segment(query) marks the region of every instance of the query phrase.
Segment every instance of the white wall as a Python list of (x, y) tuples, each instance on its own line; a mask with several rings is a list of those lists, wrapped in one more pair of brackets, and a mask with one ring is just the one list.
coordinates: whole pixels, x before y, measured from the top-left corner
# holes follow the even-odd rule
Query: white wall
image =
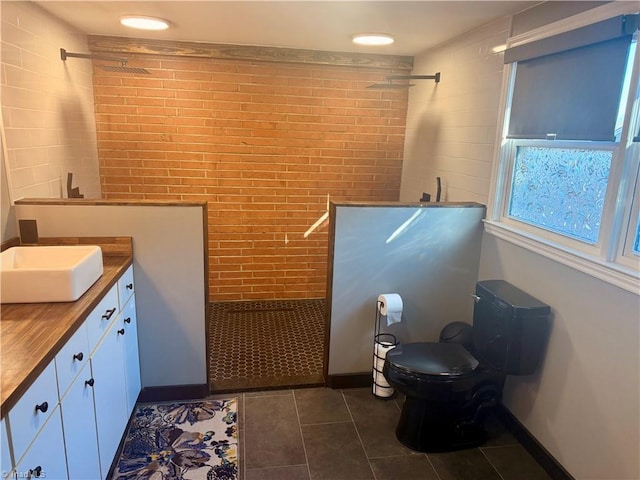
[(143, 387), (202, 384), (207, 383), (206, 371), (205, 296), (205, 258), (203, 205), (166, 206), (150, 205), (117, 205), (106, 202), (102, 205), (15, 205), (17, 219), (36, 219), (40, 237), (73, 236), (133, 236), (134, 276), (135, 280), (142, 382)]
[[(640, 476), (640, 298), (635, 295), (485, 233), (483, 239), (479, 279), (504, 278), (553, 307), (553, 327), (544, 364), (538, 373), (524, 378), (510, 377), (505, 389), (504, 404), (541, 443), (576, 479), (637, 480)], [(434, 176), (442, 176), (448, 200), (487, 202), (494, 151), (494, 142), (502, 77), (502, 55), (491, 55), (488, 49), (507, 41), (509, 21), (505, 19), (482, 27), (416, 58), (415, 74), (442, 70), (442, 83), (435, 88), (420, 82), (410, 94), (401, 200), (415, 199), (422, 190), (434, 192)], [(456, 88), (444, 89), (448, 82), (456, 83)]]
[(503, 278), (553, 307), (553, 325), (544, 363), (539, 372), (530, 377), (509, 377), (504, 393), (504, 404), (554, 457), (577, 479), (640, 479), (640, 300), (638, 296), (485, 233), (481, 256), (480, 279)]
[(0, 5), (1, 21), (1, 93), (2, 115), (6, 137), (8, 183), (13, 199), (51, 197), (55, 198), (66, 197), (66, 172), (74, 173), (74, 184), (86, 198), (100, 198), (101, 194), (98, 164), (93, 94), (91, 61), (81, 59), (70, 59), (63, 63), (60, 57), (60, 47), (72, 52), (88, 53), (86, 37), (31, 2), (1, 1)]
[(415, 81), (415, 86), (410, 89), (400, 201), (417, 201), (423, 192), (431, 193), (433, 200), (436, 192), (435, 177), (441, 176), (443, 201), (475, 201), (486, 204), (489, 187), (498, 114), (498, 107), (502, 81), (503, 56), (492, 51), (494, 47), (505, 44), (509, 31), (509, 19), (505, 18), (473, 31), (449, 43), (415, 58), (413, 74), (431, 74), (441, 71), (441, 82), (437, 84), (431, 81)]

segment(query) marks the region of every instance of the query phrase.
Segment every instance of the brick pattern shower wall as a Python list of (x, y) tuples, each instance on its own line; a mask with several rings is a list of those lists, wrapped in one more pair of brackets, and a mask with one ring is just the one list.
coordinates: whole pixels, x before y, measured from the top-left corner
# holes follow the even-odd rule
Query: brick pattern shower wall
[(366, 89), (367, 85), (380, 81), (390, 72), (364, 68), (154, 56), (134, 56), (129, 65), (147, 67), (151, 75), (135, 76), (94, 70), (95, 103), (102, 192), (105, 199), (149, 199), (204, 200), (208, 201), (209, 292), (211, 301), (312, 298), (325, 298), (327, 267), (327, 222), (305, 239), (302, 234), (325, 212), (328, 193), (332, 200), (397, 201), (399, 194), (407, 101), (407, 91)]

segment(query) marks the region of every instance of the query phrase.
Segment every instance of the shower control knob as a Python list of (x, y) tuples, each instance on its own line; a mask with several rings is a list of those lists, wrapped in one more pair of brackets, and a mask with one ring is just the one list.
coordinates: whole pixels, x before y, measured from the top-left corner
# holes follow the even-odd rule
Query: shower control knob
[(475, 303), (479, 303), (481, 301), (481, 297), (477, 295), (473, 294), (470, 294), (470, 295), (473, 299)]

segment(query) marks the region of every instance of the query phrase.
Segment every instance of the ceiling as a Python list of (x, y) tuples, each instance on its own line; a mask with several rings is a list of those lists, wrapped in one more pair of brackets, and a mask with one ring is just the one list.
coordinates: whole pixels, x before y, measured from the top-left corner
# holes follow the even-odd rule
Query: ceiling
[[(432, 1), (420, 0), (408, 1), (394, 0), (382, 1), (370, 0), (348, 1), (276, 1), (270, 0), (248, 1), (243, 0), (227, 1), (61, 1), (44, 0), (34, 2), (84, 33), (90, 34), (198, 42), (255, 45), (348, 52), (383, 53), (397, 55), (413, 55), (493, 20), (527, 8), (540, 2), (522, 1)], [(171, 21), (171, 28), (163, 32), (145, 32), (120, 26), (118, 19), (122, 15), (133, 13), (160, 17)], [(381, 32), (393, 34), (396, 38), (396, 44), (385, 47), (359, 47), (352, 44), (350, 36), (360, 32)]]

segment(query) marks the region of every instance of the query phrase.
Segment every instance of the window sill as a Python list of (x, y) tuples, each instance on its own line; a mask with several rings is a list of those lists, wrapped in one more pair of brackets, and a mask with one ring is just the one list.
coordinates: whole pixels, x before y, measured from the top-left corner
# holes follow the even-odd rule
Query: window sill
[(622, 265), (604, 261), (545, 239), (522, 231), (499, 222), (484, 220), (485, 231), (489, 234), (548, 258), (562, 264), (611, 284), (640, 296), (640, 273)]

